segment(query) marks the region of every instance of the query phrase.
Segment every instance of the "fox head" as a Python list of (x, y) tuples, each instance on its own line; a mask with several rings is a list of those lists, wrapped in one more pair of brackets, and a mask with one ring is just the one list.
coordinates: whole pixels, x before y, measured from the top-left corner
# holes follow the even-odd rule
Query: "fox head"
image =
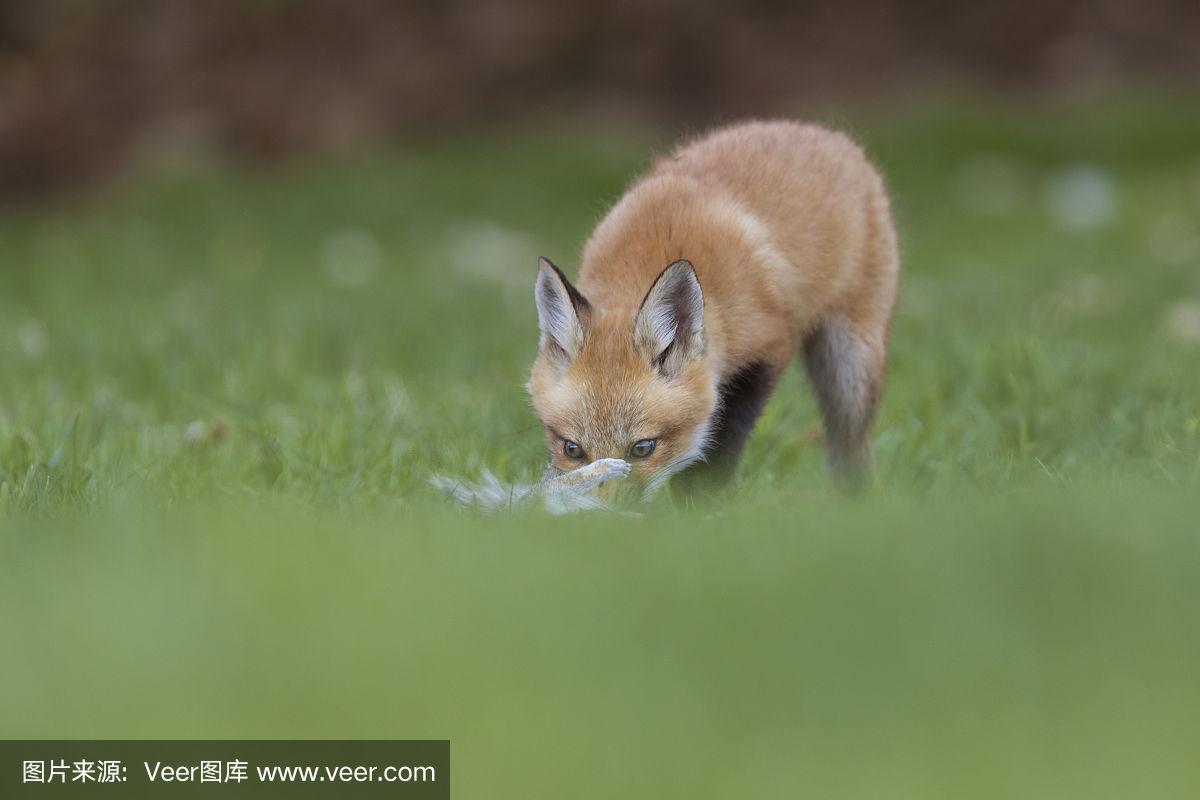
[(703, 292), (692, 264), (682, 259), (669, 265), (649, 287), (639, 307), (594, 307), (550, 261), (542, 258), (534, 291), (540, 330), (539, 352), (528, 386), (536, 412), (544, 426), (553, 471), (567, 472), (601, 458), (622, 458), (633, 466), (628, 480), (604, 485), (599, 492), (608, 498), (632, 488), (648, 497), (674, 474), (703, 457), (718, 402), (715, 373), (704, 357), (706, 348)]

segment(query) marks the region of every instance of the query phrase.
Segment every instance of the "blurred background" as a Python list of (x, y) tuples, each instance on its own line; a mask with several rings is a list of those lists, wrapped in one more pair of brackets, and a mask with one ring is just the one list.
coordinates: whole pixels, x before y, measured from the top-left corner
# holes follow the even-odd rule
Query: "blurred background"
[[(706, 2), (0, 0), (0, 738), (443, 738), (453, 740), (455, 797), (1056, 798), (1200, 797), (1200, 543), (1200, 4), (1193, 0)], [(537, 345), (532, 285), (539, 253), (574, 273), (579, 244), (636, 173), (679, 136), (746, 115), (809, 118), (852, 132), (886, 175), (904, 248), (887, 391), (873, 431), (879, 484), (861, 499), (833, 493), (825, 475), (819, 416), (797, 369), (785, 374), (715, 515), (676, 508), (665, 495), (640, 517), (522, 513), (487, 518), (455, 508), (429, 487), (432, 473), (536, 480), (546, 449), (523, 387)]]
[(678, 0), (608, 3), (585, 0), (445, 0), (436, 3), (372, 0), (1, 0), (0, 5), (0, 193), (9, 199), (111, 177), (133, 161), (204, 154), (253, 161), (348, 148), (388, 139), (510, 122), (573, 122), (610, 127), (639, 119), (676, 129), (746, 115), (801, 115), (819, 104), (865, 104), (937, 93), (990, 90), (1062, 99), (1133, 84), (1194, 88), (1200, 73), (1200, 5), (1190, 0), (1060, 0), (960, 3), (951, 0), (721, 3)]

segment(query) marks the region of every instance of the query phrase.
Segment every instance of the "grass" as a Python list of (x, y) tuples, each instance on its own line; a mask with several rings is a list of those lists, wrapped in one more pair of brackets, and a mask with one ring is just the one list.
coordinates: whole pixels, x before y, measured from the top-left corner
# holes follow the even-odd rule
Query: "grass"
[(715, 519), (656, 504), (645, 518), (512, 516), (487, 520), (450, 509), (427, 485), (432, 471), (528, 478), (538, 473), (543, 446), (521, 385), (535, 348), (531, 285), (539, 252), (568, 266), (582, 238), (660, 139), (550, 132), (468, 137), (259, 172), (209, 165), (149, 168), (106, 196), (0, 215), (0, 701), (0, 737), (451, 737), (457, 797), (1182, 796), (1200, 791), (1192, 744), (1200, 738), (1197, 568), (1200, 562), (1200, 113), (1190, 98), (1116, 97), (1066, 110), (959, 103), (850, 121), (888, 176), (903, 237), (905, 273), (888, 389), (875, 431), (880, 487), (856, 502), (836, 497), (823, 474), (816, 411), (796, 373), (781, 385), (751, 443), (735, 495)]

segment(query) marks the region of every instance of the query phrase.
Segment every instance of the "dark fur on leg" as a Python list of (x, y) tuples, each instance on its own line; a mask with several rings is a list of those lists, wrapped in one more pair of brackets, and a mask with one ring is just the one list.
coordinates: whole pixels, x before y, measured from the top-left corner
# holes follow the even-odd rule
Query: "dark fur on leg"
[(835, 318), (827, 321), (804, 342), (804, 353), (807, 371), (823, 417), (827, 458), (833, 476), (843, 488), (852, 491), (862, 488), (871, 476), (873, 457), (869, 433), (871, 423), (881, 390), (881, 361), (866, 343), (843, 321)]
[(676, 497), (693, 497), (700, 493), (717, 491), (730, 483), (745, 445), (775, 386), (779, 372), (764, 363), (755, 362), (746, 366), (722, 383), (720, 389), (721, 401), (713, 429), (714, 441), (705, 459), (677, 476), (673, 483)]

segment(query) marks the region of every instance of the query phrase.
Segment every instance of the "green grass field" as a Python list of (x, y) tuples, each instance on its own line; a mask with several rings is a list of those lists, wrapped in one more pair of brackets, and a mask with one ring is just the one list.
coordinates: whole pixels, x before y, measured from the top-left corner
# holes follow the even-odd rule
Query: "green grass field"
[(522, 386), (536, 346), (532, 288), (539, 253), (569, 268), (588, 230), (668, 135), (548, 132), (464, 137), (261, 171), (198, 164), (148, 166), (102, 196), (0, 212), (0, 736), (11, 738), (451, 738), (456, 797), (515, 797), (1187, 797), (1200, 795), (1200, 544), (1200, 105), (1194, 97), (1122, 97), (1059, 110), (963, 104), (825, 120), (861, 137), (889, 179), (903, 241), (905, 269), (888, 390), (874, 431), (880, 484), (861, 499), (837, 496), (824, 476), (817, 414), (799, 373), (782, 383), (752, 441), (734, 493), (711, 516), (659, 501), (643, 516), (514, 514), (489, 519), (451, 508), (427, 483), (434, 471), (529, 480), (539, 473), (544, 447)]

